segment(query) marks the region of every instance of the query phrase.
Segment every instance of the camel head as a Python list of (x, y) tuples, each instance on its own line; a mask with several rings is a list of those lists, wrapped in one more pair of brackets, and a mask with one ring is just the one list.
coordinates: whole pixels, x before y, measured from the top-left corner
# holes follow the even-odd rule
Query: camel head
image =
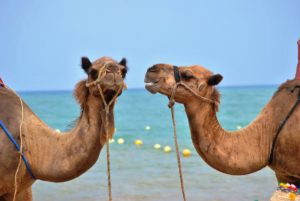
[(127, 62), (125, 58), (118, 62), (108, 57), (103, 57), (93, 62), (92, 62), (86, 57), (81, 57), (81, 66), (84, 71), (87, 75), (87, 79), (80, 81), (77, 85), (75, 91), (75, 96), (80, 104), (83, 106), (89, 95), (91, 95), (99, 98), (100, 96), (99, 87), (101, 89), (107, 102), (108, 102), (118, 93), (119, 96), (122, 92), (122, 89), (127, 88), (124, 80), (126, 76), (128, 68), (127, 67)]
[(147, 70), (145, 77), (145, 87), (149, 92), (154, 93), (160, 93), (170, 97), (175, 86), (178, 84), (174, 97), (175, 101), (181, 103), (185, 104), (190, 101), (195, 100), (199, 100), (196, 95), (200, 96), (213, 101), (219, 102), (219, 95), (215, 87), (222, 80), (222, 76), (219, 74), (214, 74), (208, 70), (203, 67), (197, 65), (181, 67), (178, 67), (178, 74), (180, 78), (180, 82), (176, 82), (175, 75), (174, 66), (169, 64), (155, 64)]

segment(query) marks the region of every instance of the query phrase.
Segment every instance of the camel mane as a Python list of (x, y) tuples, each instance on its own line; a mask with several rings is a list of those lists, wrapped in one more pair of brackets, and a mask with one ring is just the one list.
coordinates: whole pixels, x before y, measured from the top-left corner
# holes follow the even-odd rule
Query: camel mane
[(79, 104), (81, 108), (81, 116), (82, 114), (84, 109), (88, 109), (87, 106), (87, 100), (89, 93), (89, 91), (87, 87), (86, 86), (86, 80), (81, 80), (81, 81), (77, 83), (75, 87), (74, 96), (76, 100)]
[(207, 97), (211, 97), (209, 98), (214, 101), (217, 104), (213, 104), (214, 111), (217, 112), (218, 112), (219, 108), (220, 98), (221, 96), (218, 90), (214, 87), (209, 87), (207, 91), (205, 96)]
[(218, 104), (214, 104), (214, 109), (217, 113), (219, 111), (220, 97), (221, 96), (219, 92), (216, 88), (213, 88), (212, 95), (212, 99)]

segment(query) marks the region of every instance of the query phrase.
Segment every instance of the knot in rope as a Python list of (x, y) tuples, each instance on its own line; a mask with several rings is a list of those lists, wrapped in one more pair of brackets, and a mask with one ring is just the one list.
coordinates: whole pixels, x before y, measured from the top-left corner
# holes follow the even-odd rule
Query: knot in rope
[(176, 90), (179, 85), (179, 83), (176, 83), (172, 89), (171, 95), (169, 99), (168, 107), (171, 109), (175, 104), (175, 97), (174, 99), (176, 91)]

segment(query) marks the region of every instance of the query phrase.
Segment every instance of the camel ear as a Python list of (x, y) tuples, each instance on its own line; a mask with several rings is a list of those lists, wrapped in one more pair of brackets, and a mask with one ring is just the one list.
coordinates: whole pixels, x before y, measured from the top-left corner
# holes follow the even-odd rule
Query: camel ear
[(122, 77), (125, 78), (128, 70), (127, 63), (127, 59), (126, 58), (122, 58), (122, 60), (118, 63), (121, 65), (125, 67), (122, 71)]
[(127, 62), (126, 58), (122, 58), (122, 60), (118, 63), (121, 65), (125, 67), (127, 66)]
[(87, 73), (88, 73), (90, 68), (91, 68), (92, 64), (89, 59), (88, 57), (82, 57), (81, 60), (81, 66), (83, 70)]
[(222, 80), (223, 79), (222, 75), (218, 74), (214, 74), (216, 75), (213, 75), (208, 79), (207, 84), (213, 86), (219, 84)]

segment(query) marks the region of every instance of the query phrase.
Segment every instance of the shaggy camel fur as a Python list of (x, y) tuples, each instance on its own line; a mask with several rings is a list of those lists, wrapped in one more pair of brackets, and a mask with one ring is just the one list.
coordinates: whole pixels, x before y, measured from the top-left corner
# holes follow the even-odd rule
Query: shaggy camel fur
[[(101, 79), (100, 85), (103, 90), (106, 101), (109, 102), (117, 92), (119, 88), (125, 86), (124, 79), (127, 72), (126, 59), (122, 59), (119, 63), (112, 59), (107, 57), (103, 57), (92, 63), (87, 57), (82, 57), (82, 68), (88, 74), (88, 78), (79, 82), (76, 87), (74, 95), (81, 107), (81, 114), (74, 128), (66, 133), (57, 133), (36, 116), (34, 112), (24, 103), (24, 119), (22, 128), (23, 152), (27, 159), (34, 175), (37, 179), (54, 182), (64, 182), (75, 178), (79, 176), (89, 169), (97, 160), (103, 146), (106, 142), (106, 138), (103, 121), (104, 115), (104, 105), (100, 98), (100, 94), (96, 86), (86, 88), (86, 83), (94, 81), (98, 76), (98, 71), (105, 66), (107, 70), (106, 75)], [(19, 158), (18, 151), (0, 128), (0, 201), (12, 201), (14, 190), (14, 175), (18, 164)], [(20, 145), (19, 127), (21, 119), (21, 111), (20, 100), (10, 89), (4, 88), (0, 88), (0, 118), (7, 128)], [(18, 176), (18, 189), (16, 201), (28, 201), (32, 200), (31, 187), (35, 181), (29, 174), (23, 162), (22, 162)], [(109, 115), (109, 135), (112, 136), (114, 131), (114, 105), (111, 105)], [(122, 91), (117, 94), (120, 95)]]
[[(292, 90), (296, 85), (300, 85), (300, 80), (290, 80), (280, 86), (278, 90), (256, 119), (245, 128), (235, 131), (227, 131), (222, 128), (217, 118), (216, 113), (218, 109), (219, 98), (219, 94), (215, 86), (222, 80), (222, 76), (218, 74), (215, 75), (211, 72), (203, 67), (196, 65), (187, 67), (179, 67), (181, 82), (185, 84), (199, 96), (212, 100), (215, 104), (209, 102), (197, 97), (183, 86), (178, 87), (175, 94), (175, 101), (184, 104), (189, 123), (192, 140), (195, 148), (204, 161), (212, 167), (224, 173), (235, 175), (245, 175), (259, 170), (267, 166), (274, 170), (277, 178), (279, 182), (288, 182), (296, 185), (300, 185), (300, 115), (300, 106), (298, 106), (283, 128), (275, 145), (273, 163), (268, 163), (270, 155), (272, 142), (280, 124), (285, 118), (297, 100), (299, 89)], [(172, 90), (176, 83), (174, 77), (173, 66), (168, 64), (157, 64), (149, 68), (145, 77), (146, 89), (153, 93), (160, 93), (170, 97)]]

